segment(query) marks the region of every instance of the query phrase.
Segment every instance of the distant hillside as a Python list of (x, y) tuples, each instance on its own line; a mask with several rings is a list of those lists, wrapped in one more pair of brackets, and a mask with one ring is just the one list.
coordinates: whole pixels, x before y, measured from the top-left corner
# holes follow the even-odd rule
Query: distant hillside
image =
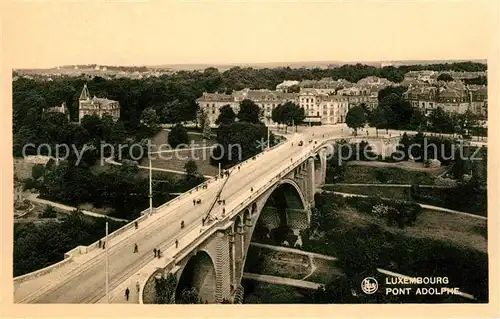
[[(305, 68), (309, 69), (316, 68), (325, 69), (339, 67), (343, 65), (349, 65), (360, 64), (378, 67), (390, 65), (396, 67), (404, 65), (422, 65), (461, 62), (474, 62), (486, 64), (488, 60), (482, 59), (475, 60), (409, 60), (387, 61), (354, 61), (350, 62), (340, 61), (314, 61), (292, 62), (247, 63), (215, 64), (206, 64), (202, 63), (196, 64), (175, 64), (131, 66), (107, 66), (99, 65), (101, 69), (106, 66), (107, 71), (119, 71), (132, 72), (137, 71), (141, 72), (153, 70), (172, 71), (188, 70), (186, 71), (201, 70), (211, 67), (217, 68), (221, 72), (237, 66), (244, 68), (249, 67), (256, 69), (285, 67), (289, 67), (293, 69), (300, 68)], [(20, 71), (31, 73), (62, 72), (66, 70), (76, 71), (80, 72), (84, 71), (93, 70), (98, 65), (94, 64), (86, 65), (67, 65), (58, 67), (43, 69), (16, 69)]]
[(487, 63), (486, 59), (479, 59), (475, 60), (409, 60), (387, 61), (353, 61), (349, 62), (341, 61), (314, 61), (292, 62), (280, 62), (258, 63), (243, 63), (221, 64), (176, 64), (154, 65), (148, 66), (152, 68), (166, 68), (174, 70), (203, 70), (210, 67), (214, 67), (222, 71), (238, 66), (241, 67), (250, 67), (258, 69), (263, 68), (275, 68), (279, 67), (302, 68), (331, 68), (346, 65), (361, 64), (379, 67), (383, 65), (391, 65), (395, 66), (408, 65), (420, 65), (446, 63), (461, 62), (470, 62)]

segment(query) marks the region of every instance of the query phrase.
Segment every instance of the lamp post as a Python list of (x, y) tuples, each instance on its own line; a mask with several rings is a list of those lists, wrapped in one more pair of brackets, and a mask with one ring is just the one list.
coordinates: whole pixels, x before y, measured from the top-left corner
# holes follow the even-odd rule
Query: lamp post
[(106, 247), (105, 251), (106, 263), (105, 275), (106, 279), (106, 293), (108, 305), (110, 303), (109, 290), (109, 270), (108, 251), (109, 247), (108, 238), (108, 222), (106, 222), (106, 230), (105, 243)]
[(270, 147), (270, 130), (268, 125), (267, 127), (267, 147), (268, 151)]
[(148, 154), (149, 162), (149, 212), (151, 216), (153, 212), (153, 202), (152, 183), (152, 165), (150, 153)]

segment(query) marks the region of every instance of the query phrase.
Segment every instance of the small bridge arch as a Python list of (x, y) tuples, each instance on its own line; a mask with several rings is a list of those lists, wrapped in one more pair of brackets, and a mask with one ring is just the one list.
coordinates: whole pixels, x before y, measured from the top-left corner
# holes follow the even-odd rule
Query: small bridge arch
[(182, 296), (184, 290), (190, 290), (194, 287), (203, 302), (214, 303), (216, 300), (215, 289), (214, 289), (216, 281), (215, 263), (209, 253), (204, 250), (200, 250), (195, 254), (190, 257), (184, 267), (180, 270), (180, 274), (175, 292), (175, 297), (176, 303), (183, 303)]

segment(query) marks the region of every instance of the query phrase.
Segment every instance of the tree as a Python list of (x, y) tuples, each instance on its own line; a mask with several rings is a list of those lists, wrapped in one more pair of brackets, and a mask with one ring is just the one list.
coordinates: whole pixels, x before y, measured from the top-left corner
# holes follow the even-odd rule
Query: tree
[(154, 108), (150, 107), (144, 110), (141, 114), (141, 118), (140, 122), (147, 127), (152, 131), (156, 131), (158, 128), (159, 121), (160, 119), (156, 112)]
[(302, 108), (298, 105), (292, 102), (287, 102), (283, 104), (283, 122), (288, 125), (298, 124), (302, 123), (305, 117), (305, 112), (303, 108)]
[(401, 97), (403, 93), (407, 92), (408, 87), (404, 86), (389, 86), (382, 89), (378, 92), (378, 100), (379, 104), (381, 104), (383, 99), (387, 96), (391, 95), (392, 94), (397, 97)]
[(427, 119), (422, 111), (417, 108), (414, 108), (413, 111), (412, 118), (411, 116), (409, 128), (415, 130), (421, 131), (423, 128), (425, 132), (425, 128), (427, 125)]
[(454, 81), (453, 77), (449, 74), (447, 73), (443, 73), (441, 74), (437, 77), (437, 81), (443, 81), (447, 82)]
[(210, 139), (211, 139), (211, 125), (210, 120), (211, 119), (207, 118), (204, 123), (203, 130), (202, 135), (203, 133), (203, 138), (207, 140)]
[(432, 110), (432, 111), (429, 117), (430, 126), (434, 131), (442, 133), (450, 133), (454, 131), (454, 126), (452, 120), (452, 119), (449, 114), (444, 111), (441, 107), (436, 108)]
[(177, 124), (169, 131), (168, 138), (168, 142), (170, 146), (174, 148), (181, 144), (188, 144), (189, 142), (189, 138), (188, 133), (186, 129), (183, 125), (179, 124)]
[(44, 166), (40, 164), (37, 164), (32, 167), (32, 177), (35, 181), (36, 180), (43, 176), (45, 172), (45, 166)]
[(378, 129), (382, 129), (387, 128), (388, 122), (388, 113), (390, 113), (390, 109), (387, 108), (389, 107), (383, 106), (378, 106), (374, 111), (369, 118), (370, 125), (375, 127), (377, 131), (377, 136), (378, 134)]
[(182, 115), (182, 102), (177, 99), (174, 100), (167, 103), (157, 107), (159, 111), (160, 117), (162, 123), (177, 123), (181, 121)]
[(200, 297), (199, 296), (197, 291), (195, 287), (191, 287), (191, 289), (183, 289), (181, 292), (178, 300), (176, 300), (176, 304), (200, 304), (204, 303)]
[(233, 123), (235, 121), (236, 115), (230, 105), (223, 105), (219, 110), (219, 115), (216, 121), (215, 122), (216, 125), (225, 125)]
[(290, 86), (287, 90), (288, 93), (299, 93), (300, 91), (300, 86), (298, 85), (294, 85)]
[[(478, 125), (479, 121), (479, 117), (475, 114), (469, 110), (468, 110), (463, 114), (461, 114), (455, 115), (455, 119), (454, 122), (459, 126), (461, 130), (468, 130), (473, 129)], [(457, 132), (455, 133), (459, 133), (461, 132)]]
[(47, 206), (46, 206), (42, 213), (38, 216), (41, 218), (56, 218), (57, 216), (57, 214), (53, 206), (49, 205)]
[(364, 111), (362, 107), (358, 106), (355, 106), (349, 110), (346, 116), (346, 122), (347, 126), (354, 129), (355, 131), (356, 136), (357, 134), (357, 129), (363, 126), (366, 122), (366, 116)]
[(387, 87), (379, 91), (378, 96), (379, 103), (379, 107), (385, 107), (387, 122), (387, 128), (395, 128), (397, 129), (406, 128), (410, 125), (412, 118), (414, 114), (414, 109), (408, 101), (403, 98), (403, 94), (408, 88), (404, 86), (395, 87), (391, 86), (392, 87)]
[(206, 112), (202, 109), (200, 107), (197, 112), (197, 124), (202, 130), (205, 126), (205, 121), (207, 120), (207, 116)]
[(91, 132), (92, 136), (96, 139), (98, 140), (103, 139), (104, 135), (108, 135), (104, 131), (104, 127), (102, 121), (100, 117), (96, 115), (85, 115), (81, 120), (81, 125), (87, 132)]
[(296, 104), (292, 102), (288, 102), (279, 105), (273, 109), (272, 114), (272, 120), (280, 124), (291, 125), (295, 124), (299, 124), (303, 121), (305, 117), (305, 113), (303, 108)]
[(167, 278), (162, 277), (160, 278), (155, 278), (155, 291), (156, 295), (155, 302), (157, 304), (170, 304), (174, 303), (175, 293), (175, 289), (177, 285), (177, 281), (176, 277), (172, 273), (168, 273)]
[(367, 116), (368, 119), (371, 114), (371, 111), (366, 103), (361, 103), (360, 106), (364, 111), (366, 116)]
[(240, 109), (237, 116), (240, 122), (246, 122), (256, 124), (260, 123), (260, 110), (259, 106), (252, 101), (248, 99), (244, 99), (240, 104)]
[(184, 170), (185, 170), (188, 176), (195, 176), (198, 170), (196, 162), (194, 160), (190, 160), (186, 162), (184, 166)]
[(272, 121), (276, 123), (278, 123), (278, 125), (284, 124), (284, 119), (283, 112), (284, 110), (282, 105), (281, 104), (276, 107), (272, 109), (271, 116)]
[[(245, 122), (236, 122), (230, 125), (224, 125), (218, 128), (216, 141), (220, 146), (214, 150), (214, 158), (221, 158), (220, 162), (224, 165), (232, 163), (237, 163), (261, 152), (266, 145), (267, 135), (267, 127), (260, 124), (253, 124)], [(270, 144), (273, 145), (274, 141), (274, 135), (270, 133)]]

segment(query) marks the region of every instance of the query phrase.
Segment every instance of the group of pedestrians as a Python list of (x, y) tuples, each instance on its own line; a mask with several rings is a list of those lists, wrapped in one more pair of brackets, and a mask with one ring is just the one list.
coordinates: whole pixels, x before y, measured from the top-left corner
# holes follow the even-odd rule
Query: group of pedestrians
[[(130, 295), (130, 291), (128, 287), (127, 287), (125, 291), (125, 295), (127, 302), (129, 299)], [(140, 291), (140, 284), (138, 280), (136, 283), (136, 290), (138, 294)]]
[(154, 257), (161, 258), (161, 250), (156, 248), (153, 249), (154, 255)]

